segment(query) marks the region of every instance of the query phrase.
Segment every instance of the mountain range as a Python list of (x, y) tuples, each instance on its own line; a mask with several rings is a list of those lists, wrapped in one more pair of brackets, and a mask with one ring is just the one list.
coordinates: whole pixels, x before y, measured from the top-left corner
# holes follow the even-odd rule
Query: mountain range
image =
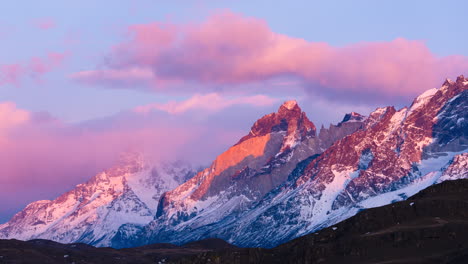
[(406, 200), (381, 207), (364, 210), (351, 218), (332, 226), (298, 238), (271, 249), (259, 248), (240, 248), (229, 244), (219, 239), (206, 239), (181, 245), (161, 243), (132, 248), (118, 249), (106, 247), (97, 248), (86, 244), (79, 243), (63, 244), (47, 240), (37, 239), (26, 241), (14, 240), (0, 240), (0, 263), (107, 263), (122, 264), (135, 263), (200, 264), (204, 263), (227, 264), (300, 263), (433, 263), (459, 264), (467, 263), (468, 255), (468, 178), (448, 181), (428, 187)]
[(90, 180), (52, 201), (39, 201), (31, 203), (8, 222), (0, 226), (0, 238), (28, 240), (41, 238), (66, 243), (81, 242), (96, 246), (109, 246), (117, 248), (140, 246), (155, 243), (170, 242), (178, 245), (207, 238), (220, 238), (236, 246), (272, 248), (296, 238), (336, 224), (368, 208), (376, 207), (404, 200), (429, 186), (443, 181), (468, 178), (468, 80), (460, 75), (456, 81), (446, 80), (441, 87), (428, 90), (416, 98), (410, 106), (398, 110), (393, 107), (378, 108), (366, 117), (354, 112), (345, 115), (342, 122), (318, 130), (295, 101), (286, 101), (276, 112), (264, 116), (255, 122), (249, 133), (220, 155), (205, 169), (198, 171), (183, 163), (153, 163), (134, 153), (126, 154), (116, 166), (96, 175)]

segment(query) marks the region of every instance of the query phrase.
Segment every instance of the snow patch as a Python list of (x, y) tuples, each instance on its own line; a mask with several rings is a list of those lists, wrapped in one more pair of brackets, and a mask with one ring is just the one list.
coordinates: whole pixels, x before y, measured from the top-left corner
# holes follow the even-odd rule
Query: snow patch
[(437, 88), (433, 88), (426, 91), (416, 98), (410, 108), (408, 112), (408, 116), (412, 113), (417, 109), (426, 104), (438, 90)]
[(403, 188), (399, 189), (395, 191), (384, 193), (370, 198), (365, 200), (358, 203), (358, 207), (365, 208), (371, 208), (383, 206), (395, 202), (399, 201), (404, 200), (404, 197), (408, 197), (415, 194), (421, 190), (426, 188), (434, 184), (440, 175), (440, 172), (432, 172), (414, 181), (410, 184)]
[(372, 149), (367, 149), (363, 151), (360, 157), (360, 159), (358, 165), (358, 169), (361, 170), (365, 170), (367, 169), (374, 158), (374, 156), (371, 150)]

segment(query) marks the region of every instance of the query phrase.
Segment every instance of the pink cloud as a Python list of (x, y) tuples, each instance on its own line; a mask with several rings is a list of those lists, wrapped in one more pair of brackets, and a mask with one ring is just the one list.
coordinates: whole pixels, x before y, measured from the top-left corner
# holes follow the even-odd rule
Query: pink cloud
[(29, 68), (31, 72), (32, 73), (38, 75), (42, 75), (60, 66), (67, 55), (66, 53), (62, 53), (50, 52), (45, 58), (35, 57), (34, 57), (30, 59)]
[(36, 80), (40, 80), (43, 75), (48, 73), (54, 70), (60, 66), (68, 55), (68, 53), (64, 53), (50, 52), (44, 57), (32, 57), (28, 62), (24, 63), (18, 63), (12, 64), (0, 65), (0, 85), (4, 85), (11, 84), (17, 86), (19, 86), (22, 80), (29, 78), (32, 78)]
[[(464, 56), (437, 56), (430, 51), (423, 41), (408, 40), (401, 38), (386, 42), (363, 42), (340, 47), (335, 47), (323, 42), (312, 42), (273, 32), (263, 20), (247, 17), (229, 12), (222, 12), (209, 17), (205, 22), (180, 25), (158, 23), (142, 24), (129, 27), (129, 39), (113, 47), (106, 59), (106, 67), (100, 70), (77, 73), (72, 76), (76, 80), (86, 82), (128, 86), (135, 80), (134, 71), (142, 71), (148, 74), (135, 78), (144, 80), (143, 84), (155, 89), (161, 89), (153, 80), (167, 80), (199, 83), (209, 88), (225, 84), (244, 84), (284, 77), (289, 77), (303, 82), (306, 89), (327, 93), (356, 93), (392, 97), (396, 96), (411, 97), (428, 88), (439, 85), (444, 78), (460, 74), (468, 68), (468, 58)], [(120, 75), (112, 76), (112, 71), (118, 71)]]
[(56, 23), (53, 19), (49, 18), (43, 18), (36, 20), (33, 22), (36, 27), (43, 30), (47, 30), (56, 27)]
[(278, 99), (263, 95), (245, 96), (229, 98), (224, 97), (217, 93), (210, 93), (205, 95), (197, 94), (183, 101), (172, 101), (165, 103), (158, 103), (141, 106), (135, 108), (134, 111), (140, 113), (147, 113), (153, 110), (159, 110), (167, 112), (171, 114), (180, 114), (189, 111), (198, 110), (202, 110), (210, 112), (217, 112), (223, 109), (236, 105), (266, 106), (272, 105), (278, 101)]
[(0, 85), (8, 84), (12, 84), (17, 86), (19, 85), (19, 81), (24, 74), (25, 70), (24, 70), (23, 66), (22, 66), (18, 64), (11, 64), (7, 65), (0, 65)]
[(25, 123), (30, 120), (30, 112), (17, 108), (13, 102), (0, 102), (0, 146), (6, 142), (6, 138), (11, 129), (15, 128), (15, 127)]
[[(106, 118), (75, 124), (66, 123), (43, 113), (32, 112), (19, 108), (12, 102), (0, 102), (0, 209), (10, 208), (8, 212), (12, 214), (31, 201), (43, 199), (50, 199), (80, 183), (84, 182), (98, 172), (111, 166), (121, 152), (128, 150), (142, 151), (156, 160), (167, 160), (186, 159), (198, 165), (203, 165), (235, 141), (241, 134), (238, 129), (227, 128), (202, 121), (195, 121), (190, 117), (181, 116), (174, 118), (170, 115), (161, 111), (143, 114), (130, 111)], [(0, 210), (0, 219), (5, 216), (5, 211)], [(15, 200), (11, 200), (11, 195), (16, 193)], [(205, 150), (201, 154), (200, 149)]]
[(97, 82), (115, 83), (116, 84), (128, 86), (133, 85), (144, 84), (144, 85), (152, 83), (156, 77), (153, 72), (149, 69), (134, 67), (136, 68), (118, 69), (94, 70), (77, 72), (72, 74), (71, 78), (82, 80), (84, 82), (92, 83)]

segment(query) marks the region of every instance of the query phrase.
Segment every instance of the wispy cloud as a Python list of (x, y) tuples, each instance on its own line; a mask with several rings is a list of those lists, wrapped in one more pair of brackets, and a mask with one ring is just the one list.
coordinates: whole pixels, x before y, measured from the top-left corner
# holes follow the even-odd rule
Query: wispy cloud
[[(204, 165), (227, 147), (233, 144), (244, 132), (235, 125), (225, 126), (219, 122), (234, 123), (225, 117), (220, 121), (195, 120), (187, 116), (174, 117), (166, 112), (155, 111), (144, 114), (132, 111), (125, 111), (113, 116), (72, 124), (64, 122), (45, 113), (32, 112), (18, 107), (12, 102), (0, 102), (0, 209), (7, 205), (18, 210), (27, 203), (39, 199), (50, 198), (71, 188), (76, 184), (86, 181), (96, 173), (111, 166), (120, 153), (127, 150), (140, 151), (157, 160), (168, 160), (187, 159), (195, 165)], [(12, 200), (7, 198), (16, 193), (23, 194)]]
[(167, 112), (171, 114), (180, 114), (188, 111), (201, 110), (211, 112), (217, 112), (226, 108), (236, 105), (264, 106), (268, 106), (272, 105), (278, 101), (278, 99), (263, 95), (230, 97), (225, 97), (217, 93), (203, 94), (205, 95), (197, 94), (183, 101), (172, 101), (165, 103), (158, 103), (141, 106), (135, 108), (134, 111), (140, 113), (147, 113), (153, 110), (158, 110)]
[(33, 57), (28, 60), (30, 61), (17, 63), (0, 65), (0, 85), (5, 85), (9, 84), (17, 86), (20, 86), (21, 82), (26, 79), (40, 80), (43, 75), (59, 67), (63, 62), (66, 57), (69, 53), (50, 52), (46, 56), (42, 57)]

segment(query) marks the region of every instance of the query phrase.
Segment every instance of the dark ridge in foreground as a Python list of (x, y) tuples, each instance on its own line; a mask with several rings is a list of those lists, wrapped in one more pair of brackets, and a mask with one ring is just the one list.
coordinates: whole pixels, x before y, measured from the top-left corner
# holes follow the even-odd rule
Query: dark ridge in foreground
[(149, 263), (166, 263), (170, 260), (190, 255), (195, 255), (212, 251), (221, 250), (234, 250), (238, 248), (220, 239), (207, 239), (190, 243), (180, 246), (167, 243), (162, 243), (133, 248), (122, 249), (106, 248), (98, 248), (85, 244), (80, 243), (68, 244), (63, 244), (47, 240), (38, 239), (29, 241), (11, 240), (0, 240), (0, 263), (48, 263), (46, 264), (65, 263), (85, 264), (92, 263), (111, 263), (115, 264), (126, 263), (140, 263), (144, 264)]
[(0, 263), (132, 263), (224, 263), (228, 264), (261, 263), (462, 263), (468, 263), (468, 180), (447, 181), (430, 187), (405, 201), (363, 211), (355, 216), (329, 228), (296, 239), (272, 249), (250, 248), (238, 248), (218, 239), (207, 239), (178, 246), (171, 244), (157, 244), (127, 249), (97, 248), (84, 244), (62, 244), (45, 240), (20, 241), (16, 240), (0, 240)]

